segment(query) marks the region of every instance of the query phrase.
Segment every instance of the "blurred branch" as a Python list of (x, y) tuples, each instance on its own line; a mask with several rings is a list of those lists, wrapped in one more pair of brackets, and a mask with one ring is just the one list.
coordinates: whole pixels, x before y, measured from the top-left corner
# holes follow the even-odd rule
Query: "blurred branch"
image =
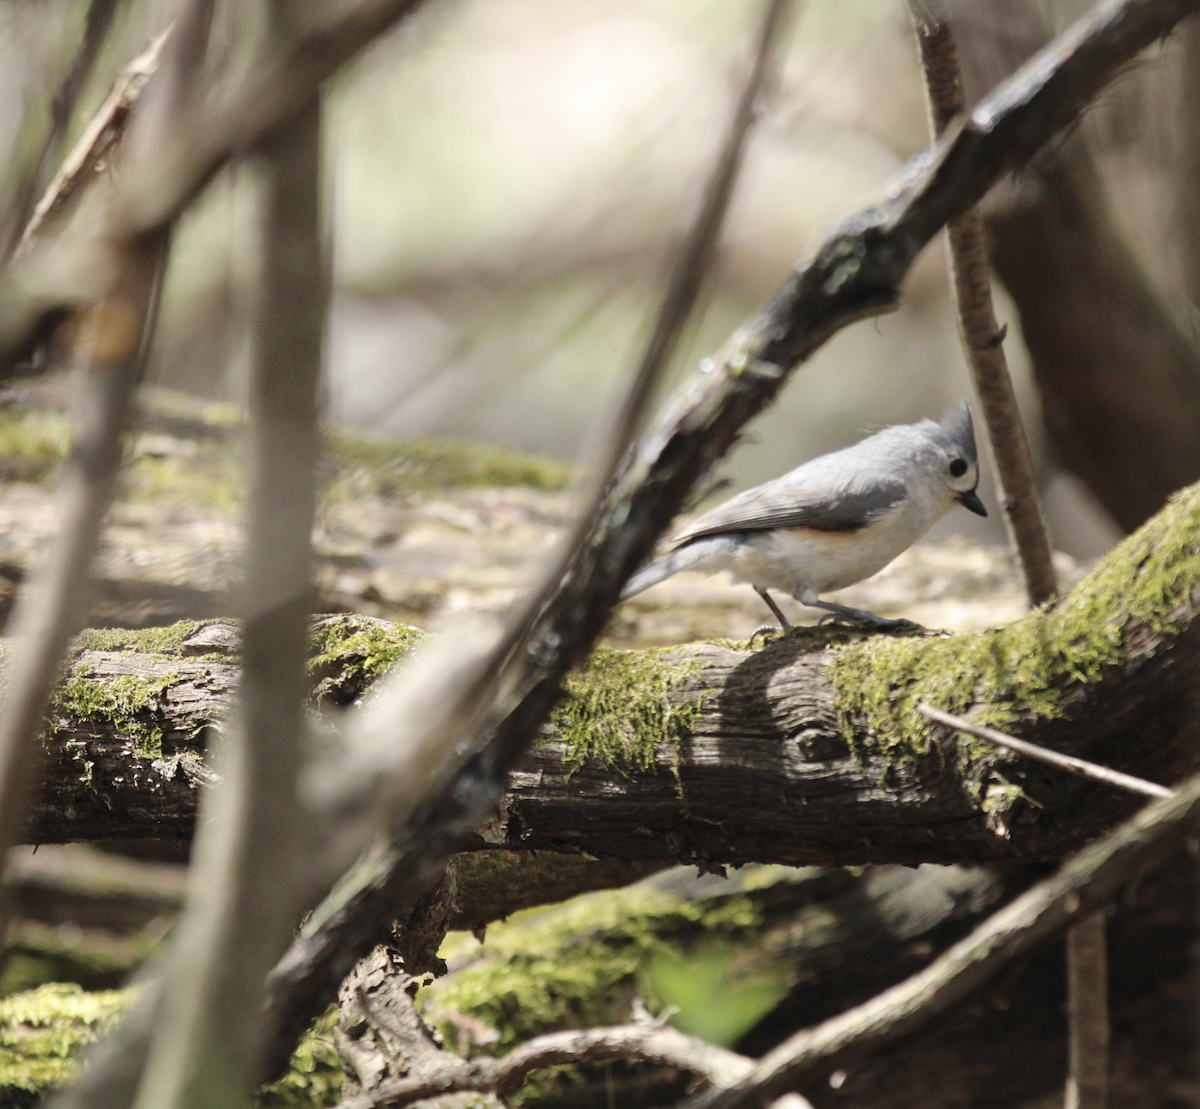
[(1055, 875), (1028, 890), (936, 959), (926, 969), (852, 1010), (793, 1036), (763, 1057), (749, 1075), (727, 1090), (703, 1094), (687, 1103), (695, 1109), (752, 1109), (790, 1090), (802, 1089), (823, 1074), (915, 1031), (995, 978), (1000, 971), (1071, 926), (1098, 911), (1127, 882), (1151, 868), (1188, 840), (1200, 819), (1200, 775), (1187, 780), (1176, 796), (1155, 802), (1064, 864)]
[[(526, 635), (505, 638), (491, 665), (471, 664), (497, 675), (496, 688), (504, 693), (484, 712), (479, 679), (463, 668), (452, 681), (445, 673), (432, 701), (431, 669), (414, 669), (410, 687), (399, 686), (383, 698), (358, 738), (379, 767), (386, 742), (391, 744), (392, 780), (405, 784), (389, 798), (399, 824), (391, 841), (364, 858), (331, 900), (318, 911), (274, 974), (269, 1021), (279, 1031), (270, 1056), (274, 1070), (282, 1065), (306, 1023), (322, 1009), (350, 965), (439, 872), (445, 857), (484, 816), (502, 792), (504, 776), (532, 741), (535, 729), (555, 702), (563, 674), (593, 643), (624, 583), (641, 563), (697, 481), (734, 441), (744, 424), (774, 399), (790, 371), (841, 327), (896, 305), (900, 283), (916, 255), (946, 220), (976, 203), (995, 181), (1030, 158), (1045, 141), (1071, 122), (1119, 68), (1198, 6), (1197, 0), (1127, 0), (1107, 4), (1076, 23), (891, 184), (886, 202), (844, 220), (777, 292), (760, 316), (747, 325), (625, 459), (603, 502), (587, 511), (592, 524), (548, 606)], [(411, 721), (422, 710), (429, 729), (416, 735)], [(428, 687), (423, 701), (414, 690), (418, 679)]]
[[(16, 648), (0, 706), (0, 855), (17, 842), (25, 824), (40, 753), (37, 740), (49, 698), (71, 638), (80, 630), (88, 612), (91, 565), (123, 459), (123, 438), (149, 352), (169, 250), (170, 227), (164, 227), (143, 235), (126, 237), (114, 244), (116, 268), (102, 293), (83, 315), (80, 340), (75, 440), (63, 468), (60, 491), (60, 530), (42, 567), (19, 595), (12, 618)], [(180, 40), (168, 74), (179, 84), (189, 82), (203, 58), (203, 41), (193, 42), (188, 32), (202, 28), (205, 41), (212, 0), (193, 0), (184, 13)]]
[(114, 491), (123, 456), (122, 442), (135, 389), (144, 371), (167, 256), (168, 235), (128, 243), (122, 254), (122, 266), (108, 294), (84, 316), (79, 352), (75, 440), (63, 468), (59, 497), (61, 527), (44, 562), (18, 597), (12, 618), (15, 649), (0, 706), (0, 853), (23, 835), (41, 751), (36, 737), (66, 648), (85, 620), (89, 602), (89, 572), (101, 527)]
[[(197, 1104), (195, 1090), (208, 1090), (203, 1105), (243, 1104), (255, 1089), (262, 1043), (261, 982), (294, 933), (309, 878), (299, 770), (305, 755), (308, 631), (312, 598), (311, 547), (319, 450), (318, 407), (328, 291), (321, 213), (320, 105), (318, 101), (270, 136), (263, 148), (266, 184), (263, 284), (257, 307), (256, 356), (250, 384), (246, 570), (243, 591), (242, 677), (239, 724), (219, 759), (224, 781), (205, 799), (187, 908), (171, 952), (157, 1023), (137, 1103), (156, 1108)], [(212, 1101), (214, 1079), (224, 1095)]]
[(50, 105), (51, 125), (41, 145), (41, 149), (35, 163), (17, 189), (2, 225), (3, 234), (0, 238), (0, 259), (6, 259), (12, 254), (16, 240), (28, 223), (38, 192), (44, 188), (52, 168), (58, 164), (75, 109), (115, 14), (119, 0), (89, 0), (82, 37), (71, 65)]
[(157, 67), (162, 48), (169, 34), (169, 30), (157, 37), (145, 51), (126, 66), (118, 76), (110, 92), (62, 164), (27, 222), (15, 249), (17, 254), (29, 249), (47, 224), (61, 214), (65, 208), (93, 178), (101, 165), (120, 141), (130, 118), (130, 113)]
[(1181, 292), (1193, 309), (1193, 320), (1200, 319), (1200, 191), (1195, 186), (1200, 177), (1200, 18), (1193, 18), (1185, 23), (1181, 29), (1179, 140), (1179, 155), (1174, 175), (1174, 222), (1181, 241), (1180, 273), (1182, 284)]
[[(1004, 333), (999, 329), (991, 299), (991, 278), (983, 219), (978, 206), (972, 206), (949, 220), (947, 241), (954, 299), (960, 333), (986, 422), (991, 451), (998, 475), (1006, 523), (1021, 565), (1031, 606), (1036, 606), (1054, 599), (1058, 589), (1046, 527), (1038, 500), (1028, 442), (1018, 408), (1003, 348)], [(909, 0), (927, 91), (932, 129), (936, 140), (966, 108), (955, 42), (944, 0)]]
[(1068, 1071), (1063, 1109), (1108, 1109), (1110, 1056), (1110, 1034), (1108, 992), (1107, 935), (1105, 909), (1101, 909), (1077, 922), (1067, 931), (1068, 1033)]
[[(392, 782), (380, 800), (337, 798), (338, 808), (373, 808), (384, 828), (396, 821), (396, 835), (361, 858), (316, 911), (272, 975), (270, 1005), (277, 1034), (269, 1060), (272, 1072), (285, 1063), (295, 1039), (330, 999), (356, 960), (366, 954), (397, 913), (436, 878), (461, 837), (473, 829), (502, 792), (505, 777), (557, 700), (564, 676), (594, 645), (626, 579), (649, 551), (696, 475), (690, 465), (679, 493), (640, 528), (613, 527), (614, 486), (628, 460), (643, 406), (667, 366), (711, 265), (761, 93), (774, 63), (790, 0), (767, 0), (752, 62), (705, 189), (703, 202), (674, 265), (649, 340), (629, 388), (608, 429), (605, 457), (590, 497), (560, 555), (490, 649), (481, 649), (465, 668), (460, 644), (453, 644), (383, 698), (355, 737), (361, 750), (399, 749), (401, 765), (392, 767)], [(447, 759), (445, 754), (473, 735), (477, 741), (462, 744), (463, 756)], [(437, 706), (429, 705), (430, 691), (436, 688)], [(410, 702), (415, 690), (424, 712)]]

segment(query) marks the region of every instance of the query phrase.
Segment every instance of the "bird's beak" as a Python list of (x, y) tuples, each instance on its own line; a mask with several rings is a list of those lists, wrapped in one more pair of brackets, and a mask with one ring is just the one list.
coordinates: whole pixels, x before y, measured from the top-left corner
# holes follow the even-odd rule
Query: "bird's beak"
[(973, 489), (972, 491), (961, 493), (957, 498), (962, 505), (972, 512), (982, 517), (987, 517), (988, 513), (986, 507)]

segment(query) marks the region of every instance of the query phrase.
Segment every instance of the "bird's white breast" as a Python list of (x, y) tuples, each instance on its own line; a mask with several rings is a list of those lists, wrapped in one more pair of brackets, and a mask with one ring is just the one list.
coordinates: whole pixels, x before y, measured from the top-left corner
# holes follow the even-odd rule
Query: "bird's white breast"
[(945, 510), (941, 504), (909, 499), (893, 513), (860, 530), (836, 532), (799, 528), (777, 529), (747, 534), (745, 541), (729, 559), (727, 567), (737, 579), (765, 589), (782, 590), (798, 598), (809, 590), (818, 595), (856, 583), (878, 572), (926, 532)]

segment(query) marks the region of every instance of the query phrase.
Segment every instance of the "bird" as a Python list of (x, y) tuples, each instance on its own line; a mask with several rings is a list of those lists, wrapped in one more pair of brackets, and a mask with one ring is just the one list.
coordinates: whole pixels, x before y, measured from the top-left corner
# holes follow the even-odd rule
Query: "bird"
[(879, 628), (912, 626), (909, 621), (889, 619), (861, 609), (821, 600), (820, 595), (858, 582), (878, 572), (922, 536), (956, 503), (985, 518), (988, 512), (977, 493), (979, 472), (971, 409), (960, 397), (941, 419), (886, 427), (853, 445), (813, 459), (778, 478), (739, 494), (704, 514), (673, 539), (673, 550), (637, 571), (620, 594), (623, 601), (685, 569), (709, 573), (731, 570), (734, 580), (752, 585), (784, 630), (791, 626), (769, 591), (783, 591), (804, 605), (826, 611), (819, 624), (831, 620)]

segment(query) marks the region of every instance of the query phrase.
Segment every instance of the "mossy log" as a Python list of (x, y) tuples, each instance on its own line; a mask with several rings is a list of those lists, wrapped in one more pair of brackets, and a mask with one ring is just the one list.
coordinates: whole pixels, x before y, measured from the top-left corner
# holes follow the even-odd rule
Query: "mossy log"
[[(1001, 629), (971, 634), (870, 635), (841, 628), (798, 629), (758, 650), (721, 642), (639, 652), (599, 651), (569, 683), (568, 694), (513, 779), (503, 810), (474, 846), (582, 852), (614, 858), (696, 862), (704, 866), (747, 863), (836, 864), (1054, 860), (1128, 813), (1137, 801), (930, 728), (914, 711), (919, 700), (1010, 728), (1043, 744), (1169, 785), (1200, 764), (1200, 674), (1196, 612), (1200, 596), (1200, 487), (1192, 487), (1110, 554), (1063, 602)], [(204, 762), (205, 735), (227, 715), (237, 691), (236, 630), (229, 624), (196, 622), (151, 631), (88, 633), (72, 662), (47, 731), (48, 764), (28, 833), (34, 843), (123, 838), (185, 838), (191, 834), (198, 791), (211, 774)], [(327, 704), (348, 705), (421, 635), (397, 625), (347, 615), (317, 624), (313, 665), (317, 696)]]

